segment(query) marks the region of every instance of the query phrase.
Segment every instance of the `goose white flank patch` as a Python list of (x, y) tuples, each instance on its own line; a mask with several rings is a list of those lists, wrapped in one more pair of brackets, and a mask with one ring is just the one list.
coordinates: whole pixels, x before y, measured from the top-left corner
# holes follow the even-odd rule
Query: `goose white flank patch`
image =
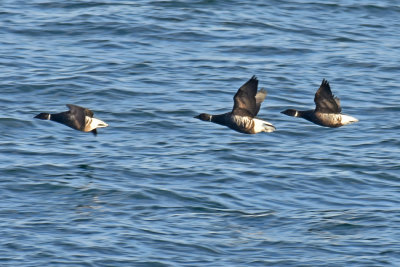
[(86, 108), (70, 104), (66, 104), (69, 110), (64, 112), (53, 114), (45, 113), (41, 113), (35, 116), (34, 118), (45, 120), (49, 120), (54, 121), (60, 123), (77, 130), (85, 132), (91, 132), (95, 135), (97, 135), (97, 128), (103, 128), (109, 125), (103, 121), (93, 117), (94, 113), (90, 110)]
[(314, 110), (298, 111), (294, 109), (288, 109), (280, 113), (290, 116), (303, 118), (316, 124), (327, 127), (335, 128), (339, 127), (356, 122), (359, 120), (349, 115), (341, 114), (340, 100), (332, 94), (328, 80), (323, 79), (321, 84), (315, 95), (314, 101), (317, 107)]
[(257, 92), (258, 84), (258, 79), (254, 76), (240, 87), (234, 97), (234, 105), (232, 111), (223, 114), (215, 115), (211, 115), (206, 113), (202, 113), (194, 118), (215, 123), (226, 126), (241, 133), (252, 134), (263, 132), (272, 132), (277, 129), (270, 123), (261, 119), (256, 117), (264, 100), (267, 94), (266, 90), (262, 89)]

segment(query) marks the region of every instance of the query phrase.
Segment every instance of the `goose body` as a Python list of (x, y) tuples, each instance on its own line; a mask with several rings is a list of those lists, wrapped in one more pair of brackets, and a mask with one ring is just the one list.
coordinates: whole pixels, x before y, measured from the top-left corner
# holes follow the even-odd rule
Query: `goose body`
[(275, 131), (275, 127), (271, 123), (256, 117), (260, 109), (262, 103), (268, 93), (263, 89), (257, 91), (258, 83), (258, 79), (254, 76), (240, 87), (234, 97), (234, 105), (232, 111), (223, 114), (215, 115), (211, 115), (206, 113), (202, 113), (194, 118), (196, 118), (204, 121), (208, 121), (226, 126), (241, 133), (252, 134), (263, 132), (271, 132)]
[(314, 110), (299, 111), (294, 109), (288, 109), (281, 112), (286, 115), (305, 119), (314, 123), (321, 126), (335, 128), (339, 127), (356, 122), (359, 120), (349, 115), (342, 114), (341, 111), (340, 101), (339, 98), (333, 96), (330, 87), (329, 82), (324, 79), (321, 84), (315, 95), (314, 100), (316, 107)]
[(91, 132), (95, 135), (97, 135), (97, 128), (107, 127), (109, 125), (103, 121), (93, 117), (94, 113), (90, 110), (86, 108), (70, 104), (66, 104), (69, 110), (64, 112), (54, 114), (46, 113), (41, 113), (34, 117), (35, 118), (45, 120), (49, 120), (54, 121), (60, 123), (77, 130), (85, 132)]

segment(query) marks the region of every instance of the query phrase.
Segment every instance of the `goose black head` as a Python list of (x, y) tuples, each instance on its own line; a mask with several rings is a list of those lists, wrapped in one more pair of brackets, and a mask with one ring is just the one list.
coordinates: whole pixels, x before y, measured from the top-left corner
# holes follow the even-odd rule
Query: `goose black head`
[(210, 114), (204, 113), (200, 113), (202, 114), (198, 114), (200, 115), (193, 117), (199, 119), (203, 121), (211, 121), (212, 116)]
[(33, 118), (35, 118), (45, 120), (49, 120), (50, 118), (50, 114), (48, 113), (41, 113), (37, 115)]
[(293, 109), (288, 109), (281, 112), (282, 113), (289, 116), (297, 117), (298, 115), (298, 111), (297, 111)]

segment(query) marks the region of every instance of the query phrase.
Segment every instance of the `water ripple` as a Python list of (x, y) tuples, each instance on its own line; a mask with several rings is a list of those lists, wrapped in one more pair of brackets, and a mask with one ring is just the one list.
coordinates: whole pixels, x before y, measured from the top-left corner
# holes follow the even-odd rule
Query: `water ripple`
[[(312, 1), (264, 1), (246, 2), (239, 0), (219, 2), (206, 0), (129, 2), (122, 1), (34, 1), (27, 4), (20, 1), (6, 1), (0, 14), (2, 55), (0, 123), (0, 209), (1, 221), (0, 266), (72, 265), (88, 266), (394, 266), (399, 262), (398, 249), (399, 131), (398, 42), (396, 32), (400, 8), (390, 1), (376, 3), (369, 1), (336, 3)], [(258, 115), (276, 125), (277, 131), (269, 134), (243, 135), (221, 126), (193, 119), (199, 112), (222, 113), (232, 109), (234, 92), (253, 75), (257, 75), (260, 87), (266, 88), (269, 93)], [(336, 129), (328, 129), (279, 113), (286, 108), (312, 109), (314, 94), (323, 78), (329, 79), (333, 93), (341, 99), (343, 112), (359, 118), (359, 123)], [(76, 131), (60, 124), (32, 119), (38, 112), (65, 112), (67, 102), (91, 108), (97, 117), (109, 123), (110, 127), (99, 130), (98, 136)]]

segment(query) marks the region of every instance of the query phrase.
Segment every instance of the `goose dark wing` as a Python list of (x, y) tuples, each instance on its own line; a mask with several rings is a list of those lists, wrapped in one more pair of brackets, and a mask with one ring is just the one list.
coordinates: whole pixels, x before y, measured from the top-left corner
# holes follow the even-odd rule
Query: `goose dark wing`
[(66, 104), (69, 109), (67, 113), (69, 117), (69, 121), (68, 126), (79, 130), (83, 130), (85, 126), (85, 116), (93, 117), (93, 112), (88, 109), (75, 105), (70, 104)]
[[(257, 93), (258, 81), (255, 75), (253, 77), (240, 87), (234, 97), (234, 104), (232, 112), (233, 115), (245, 115), (255, 117), (258, 112), (259, 106), (257, 109), (256, 95)], [(259, 104), (261, 105), (262, 100)]]
[(90, 110), (86, 108), (71, 104), (67, 104), (67, 106), (70, 110), (70, 112), (76, 113), (74, 112), (81, 113), (81, 111), (84, 115), (92, 118), (94, 115), (94, 113)]
[(260, 109), (261, 105), (265, 98), (267, 94), (267, 91), (263, 88), (261, 89), (257, 92), (257, 93), (255, 97), (256, 103), (256, 111), (255, 116), (257, 115)]
[(327, 80), (323, 79), (323, 80), (320, 86), (315, 95), (314, 101), (316, 105), (315, 111), (317, 112), (326, 113), (333, 113), (337, 114), (341, 112), (340, 102), (339, 98), (335, 97), (334, 96), (331, 91), (329, 83)]

